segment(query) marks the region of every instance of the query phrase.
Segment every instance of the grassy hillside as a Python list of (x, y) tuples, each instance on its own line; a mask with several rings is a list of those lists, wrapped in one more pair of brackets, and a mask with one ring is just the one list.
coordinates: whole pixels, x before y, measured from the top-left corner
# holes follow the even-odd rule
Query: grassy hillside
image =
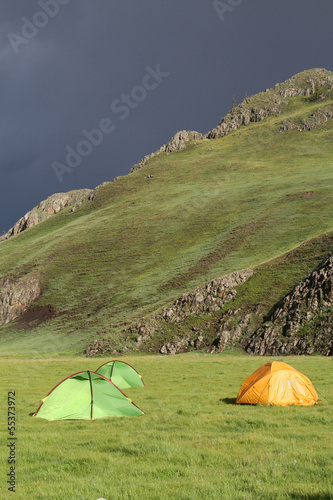
[(72, 214), (68, 208), (44, 222), (0, 244), (0, 277), (12, 273), (14, 277), (32, 273), (39, 274), (44, 291), (35, 306), (53, 306), (42, 322), (32, 315), (29, 324), (20, 321), (0, 328), (0, 343), (4, 354), (62, 353), (79, 352), (98, 335), (108, 335), (167, 304), (185, 291), (210, 279), (232, 271), (260, 265), (296, 248), (303, 243), (333, 230), (333, 168), (333, 119), (308, 132), (295, 130), (279, 132), (283, 120), (302, 121), (325, 106), (333, 104), (331, 97), (315, 100), (299, 96), (289, 98), (283, 113), (242, 127), (223, 138), (211, 140), (206, 139), (192, 143), (183, 151), (155, 156), (143, 168), (100, 189), (98, 197)]

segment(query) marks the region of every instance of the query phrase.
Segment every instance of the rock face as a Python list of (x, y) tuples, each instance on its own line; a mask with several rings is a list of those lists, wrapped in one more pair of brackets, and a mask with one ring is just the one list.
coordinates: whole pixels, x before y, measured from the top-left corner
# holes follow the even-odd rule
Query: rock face
[(281, 123), (280, 132), (283, 132), (291, 130), (306, 131), (310, 131), (319, 126), (327, 122), (328, 120), (333, 118), (333, 105), (329, 105), (331, 106), (326, 106), (310, 115), (307, 119), (303, 119), (299, 121), (285, 120)]
[(249, 279), (255, 272), (251, 269), (229, 274), (213, 280), (180, 296), (171, 306), (163, 309), (161, 313), (142, 320), (137, 324), (123, 331), (121, 340), (117, 339), (117, 345), (111, 339), (98, 339), (86, 349), (87, 356), (123, 352), (129, 349), (157, 352), (164, 354), (174, 354), (192, 349), (205, 349), (211, 353), (222, 352), (226, 349), (241, 344), (248, 353), (263, 355), (314, 354), (333, 355), (333, 256), (331, 255), (303, 281), (298, 285), (264, 317), (261, 304), (257, 304), (250, 308), (240, 302), (238, 308), (233, 306), (238, 287)]
[(88, 200), (92, 192), (90, 189), (84, 189), (80, 190), (76, 190), (65, 193), (58, 193), (51, 196), (41, 202), (34, 208), (26, 214), (4, 235), (0, 237), (0, 241), (3, 241), (47, 219), (52, 215), (57, 213), (65, 207), (72, 206), (72, 211), (74, 211), (81, 206), (83, 202)]
[(29, 308), (41, 294), (41, 285), (39, 279), (34, 276), (27, 276), (17, 280), (10, 277), (5, 277), (0, 280), (0, 326), (8, 323), (17, 318)]
[(222, 309), (224, 305), (235, 297), (237, 293), (237, 287), (242, 284), (250, 278), (254, 272), (251, 268), (243, 271), (239, 271), (214, 279), (203, 286), (190, 291), (184, 294), (178, 299), (174, 303), (170, 308), (165, 308), (160, 317), (163, 321), (175, 323), (183, 321), (191, 316), (199, 316), (203, 314), (211, 314)]
[[(259, 122), (270, 116), (282, 113), (283, 105), (287, 105), (287, 100), (280, 95), (271, 94), (268, 100), (264, 93), (260, 93), (255, 96), (246, 99), (238, 106), (232, 109), (221, 121), (219, 125), (209, 132), (206, 137), (209, 139), (215, 139), (226, 136), (243, 125), (247, 125), (252, 122)], [(256, 101), (258, 100), (258, 96), (262, 96), (262, 101), (267, 101), (267, 103), (261, 102), (260, 105), (256, 105)]]
[[(170, 308), (165, 308), (160, 315), (154, 318), (154, 325), (150, 322), (144, 325), (140, 324), (138, 330), (137, 344), (140, 345), (148, 339), (157, 328), (163, 331), (168, 323), (181, 325), (185, 321), (191, 317), (196, 317), (204, 315), (210, 315), (222, 309), (224, 305), (233, 299), (237, 293), (237, 287), (245, 282), (252, 276), (254, 271), (251, 268), (246, 270), (229, 274), (213, 280), (203, 286), (190, 291), (184, 294), (178, 299), (174, 303)], [(159, 349), (160, 353), (167, 354), (175, 354), (179, 352), (187, 351), (189, 347), (201, 348), (210, 343), (206, 333), (210, 328), (209, 320), (207, 323), (201, 325), (200, 329), (193, 327), (187, 334), (180, 336), (176, 336), (170, 340), (162, 344)]]
[[(207, 336), (207, 332), (210, 328), (209, 321), (201, 325), (200, 329), (193, 327), (186, 327), (181, 335), (172, 333), (174, 327), (182, 329), (185, 321), (192, 317), (209, 316), (223, 308), (225, 304), (233, 299), (237, 293), (237, 287), (246, 282), (254, 274), (252, 269), (241, 270), (212, 280), (204, 285), (188, 292), (179, 297), (170, 307), (163, 309), (161, 313), (150, 318), (142, 320), (134, 326), (123, 332), (124, 341), (134, 340), (136, 349), (149, 350), (149, 342), (156, 343), (155, 349), (164, 354), (173, 354), (186, 351), (191, 347), (202, 348), (212, 343)], [(114, 351), (114, 344), (108, 339), (95, 340), (86, 350), (85, 354), (89, 356), (97, 354), (106, 354)]]
[(216, 340), (211, 347), (210, 352), (213, 353), (222, 352), (226, 349), (232, 347), (236, 341), (237, 341), (242, 337), (243, 331), (247, 329), (250, 321), (253, 315), (252, 313), (247, 314), (239, 319), (238, 316), (239, 310), (232, 310), (231, 310), (222, 315), (217, 327), (216, 336), (217, 334)]
[(202, 139), (203, 137), (201, 133), (194, 131), (188, 131), (184, 130), (176, 133), (164, 147), (164, 151), (167, 153), (171, 153), (185, 149), (190, 141), (194, 141)]
[(247, 352), (262, 355), (268, 354), (272, 355), (293, 354), (310, 354), (317, 352), (326, 355), (333, 355), (333, 331), (332, 324), (333, 312), (331, 308), (333, 304), (333, 256), (330, 256), (325, 262), (314, 271), (302, 282), (295, 287), (291, 293), (284, 298), (281, 304), (276, 307), (262, 327), (258, 329), (245, 346)]
[(319, 89), (323, 89), (324, 94), (333, 89), (333, 78), (332, 73), (322, 69), (313, 69), (296, 75), (282, 84), (278, 84), (274, 87), (251, 97), (247, 98), (238, 106), (234, 108), (221, 120), (220, 124), (207, 134), (207, 139), (214, 139), (225, 136), (237, 129), (242, 125), (247, 125), (251, 122), (259, 122), (268, 117), (281, 113), (287, 104), (287, 98), (298, 96), (307, 96), (314, 95)]
[(163, 152), (168, 153), (172, 153), (186, 148), (188, 144), (192, 141), (199, 140), (203, 138), (202, 134), (198, 132), (194, 131), (188, 131), (184, 130), (178, 132), (172, 137), (168, 143), (164, 145), (158, 150), (150, 154), (145, 156), (139, 163), (134, 165), (130, 171), (131, 173), (141, 168), (146, 164), (148, 160)]
[(95, 340), (92, 344), (88, 346), (84, 352), (88, 358), (89, 357), (99, 354), (97, 355), (106, 354), (116, 354), (119, 352), (115, 350), (114, 351), (113, 342), (108, 339), (101, 339), (99, 340)]

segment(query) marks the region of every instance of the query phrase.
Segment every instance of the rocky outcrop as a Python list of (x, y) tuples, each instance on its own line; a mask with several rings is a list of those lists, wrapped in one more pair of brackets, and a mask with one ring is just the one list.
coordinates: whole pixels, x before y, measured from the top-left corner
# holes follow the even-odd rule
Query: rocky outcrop
[(72, 206), (72, 211), (74, 211), (80, 207), (82, 203), (88, 200), (92, 192), (90, 189), (83, 189), (67, 192), (69, 193), (58, 193), (51, 196), (41, 202), (34, 208), (26, 214), (4, 235), (0, 237), (0, 241), (3, 241), (21, 232), (42, 222), (66, 207)]
[(26, 276), (16, 280), (9, 276), (4, 278), (0, 279), (0, 326), (9, 323), (23, 314), (35, 301), (41, 295), (41, 285), (37, 276)]
[(233, 347), (238, 340), (242, 337), (244, 330), (248, 331), (250, 321), (253, 317), (253, 313), (247, 313), (243, 318), (240, 310), (235, 310), (231, 309), (224, 314), (222, 316), (218, 323), (216, 331), (216, 338), (213, 345), (211, 346), (210, 351), (212, 353), (222, 352), (226, 349)]
[(0, 237), (0, 242), (4, 241), (13, 236), (48, 219), (50, 217), (67, 207), (71, 207), (71, 212), (74, 212), (79, 209), (84, 202), (96, 200), (99, 196), (100, 190), (109, 184), (116, 181), (123, 176), (119, 176), (110, 181), (105, 181), (93, 189), (87, 189), (75, 190), (65, 193), (57, 193), (49, 197), (45, 200), (41, 202), (23, 217), (4, 235)]
[[(271, 94), (269, 99), (262, 93), (246, 99), (238, 106), (234, 108), (221, 120), (220, 124), (207, 134), (207, 139), (216, 139), (227, 135), (236, 130), (243, 125), (247, 125), (252, 122), (259, 122), (270, 116), (282, 113), (283, 105), (287, 105), (287, 100), (278, 94)], [(258, 97), (262, 97), (261, 102), (258, 104)]]
[(85, 350), (87, 355), (118, 353), (128, 349), (174, 354), (192, 349), (203, 349), (211, 353), (222, 352), (226, 349), (242, 345), (249, 354), (268, 355), (308, 354), (319, 353), (325, 355), (333, 355), (333, 256), (330, 256), (303, 281), (299, 284), (267, 314), (263, 317), (263, 307), (259, 302), (249, 306), (245, 303), (232, 301), (237, 297), (238, 287), (249, 279), (255, 273), (251, 269), (230, 274), (213, 280), (180, 296), (172, 305), (163, 309), (160, 314), (142, 320), (137, 324), (123, 331), (121, 336), (117, 338), (118, 346), (109, 339), (98, 339)]
[(203, 137), (201, 133), (194, 131), (188, 131), (184, 130), (178, 132), (172, 137), (168, 143), (164, 145), (158, 150), (150, 154), (145, 156), (140, 162), (134, 165), (130, 171), (132, 173), (141, 168), (146, 164), (148, 160), (154, 157), (163, 152), (168, 153), (172, 153), (186, 148), (190, 142), (202, 139)]
[(289, 119), (285, 120), (281, 123), (280, 132), (283, 132), (291, 130), (306, 131), (310, 131), (327, 122), (328, 120), (333, 118), (333, 105), (325, 106), (319, 110), (313, 113), (306, 119), (302, 119), (298, 121)]
[[(181, 328), (185, 321), (191, 317), (199, 317), (203, 315), (210, 315), (221, 310), (225, 304), (232, 300), (237, 295), (237, 287), (244, 283), (252, 276), (254, 271), (250, 268), (242, 271), (229, 274), (212, 280), (205, 285), (192, 290), (184, 294), (175, 301), (170, 307), (164, 308), (161, 313), (148, 320), (142, 321), (130, 329), (131, 336), (136, 339), (136, 343), (138, 347), (143, 348), (147, 342), (154, 336), (155, 332), (160, 332), (161, 344), (158, 351), (163, 354), (173, 354), (186, 351), (192, 347), (199, 349), (211, 343), (206, 334), (210, 328), (209, 322), (202, 324), (201, 328), (193, 327), (187, 329), (188, 333), (183, 333), (180, 335), (170, 335), (170, 326), (173, 324)], [(163, 341), (163, 337), (168, 337), (168, 341)]]
[(192, 349), (203, 349), (211, 353), (222, 352), (226, 349), (242, 345), (249, 354), (268, 355), (308, 354), (319, 353), (325, 355), (333, 355), (333, 256), (330, 256), (303, 281), (298, 285), (264, 317), (261, 305), (257, 303), (250, 307), (240, 302), (236, 308), (233, 301), (237, 296), (237, 289), (255, 273), (251, 269), (234, 273), (215, 279), (204, 285), (182, 295), (170, 306), (165, 308), (158, 314), (144, 320), (122, 332), (122, 336), (117, 339), (119, 347), (109, 339), (97, 340), (87, 348), (86, 355), (118, 353), (128, 349), (174, 354)]
[(203, 137), (201, 133), (194, 131), (188, 131), (184, 130), (176, 133), (164, 147), (164, 151), (167, 153), (171, 153), (185, 149), (191, 141), (201, 140)]
[(322, 96), (325, 97), (326, 93), (333, 89), (333, 73), (323, 68), (315, 68), (313, 69), (304, 71), (297, 74), (284, 82), (275, 85), (272, 90), (276, 92), (285, 98), (299, 96), (315, 96), (317, 92)]
[(332, 319), (333, 315), (333, 256), (330, 256), (325, 262), (309, 275), (306, 279), (296, 286), (290, 294), (286, 296), (283, 300), (268, 317), (266, 322), (255, 333), (245, 345), (247, 352), (262, 355), (268, 354), (272, 355), (293, 354), (310, 354), (317, 352), (326, 355), (333, 355)]
[[(285, 109), (288, 103), (288, 98), (298, 96), (313, 97), (313, 100), (323, 100), (328, 97), (333, 88), (333, 73), (321, 68), (315, 68), (297, 74), (291, 78), (282, 83), (277, 84), (272, 88), (250, 97), (246, 97), (241, 104), (232, 108), (230, 112), (221, 120), (220, 124), (204, 136), (200, 133), (192, 131), (181, 131), (176, 133), (167, 144), (163, 145), (160, 149), (144, 157), (140, 162), (133, 166), (130, 172), (131, 173), (141, 168), (146, 164), (148, 160), (163, 152), (170, 153), (181, 150), (186, 148), (189, 143), (203, 138), (214, 139), (226, 136), (243, 125), (247, 125), (252, 122), (259, 122), (270, 116), (278, 115)], [(316, 121), (320, 123), (321, 121), (332, 117), (329, 112), (325, 114), (316, 116), (310, 122)], [(288, 130), (288, 128), (283, 128), (285, 124), (282, 124), (282, 130)]]
[(160, 153), (163, 152), (163, 147), (160, 148), (160, 149), (148, 155), (144, 156), (145, 157), (132, 167), (129, 173), (131, 174), (132, 173), (142, 168), (146, 164), (148, 160), (156, 156)]
[(176, 338), (169, 342), (164, 343), (160, 348), (159, 352), (162, 354), (166, 354), (173, 355), (179, 352), (186, 352), (191, 347), (198, 349), (205, 346), (204, 337), (200, 334), (198, 335), (194, 329), (194, 336), (193, 332), (180, 338)]
[[(212, 341), (208, 337), (208, 332), (211, 328), (210, 320), (201, 324), (200, 328), (185, 325), (187, 319), (204, 316), (209, 316), (219, 311), (236, 296), (238, 287), (249, 279), (255, 272), (251, 269), (241, 270), (212, 280), (204, 285), (188, 292), (179, 297), (171, 306), (163, 309), (161, 313), (140, 321), (135, 325), (123, 331), (123, 342), (134, 342), (135, 349), (146, 350), (156, 350), (164, 354), (173, 354), (186, 351), (191, 348), (203, 348), (210, 345)], [(110, 353), (114, 352), (115, 344), (109, 339), (98, 339), (84, 351), (87, 356)], [(152, 342), (154, 347), (149, 347)], [(182, 330), (180, 334), (176, 332)]]
[(280, 114), (285, 108), (288, 103), (288, 98), (298, 96), (309, 96), (314, 95), (321, 89), (320, 95), (324, 97), (329, 91), (333, 89), (333, 74), (323, 69), (314, 69), (300, 73), (283, 83), (276, 85), (272, 88), (245, 99), (239, 106), (235, 107), (221, 120), (220, 124), (205, 136), (209, 139), (214, 139), (226, 136), (243, 125), (247, 125), (252, 122), (259, 122), (270, 116)]
[(93, 355), (114, 354), (118, 354), (120, 350), (115, 350), (114, 347), (112, 340), (108, 339), (102, 339), (104, 338), (97, 340), (93, 341), (93, 343), (87, 347), (84, 353), (88, 357), (95, 356)]
[(222, 309), (224, 305), (235, 297), (237, 293), (237, 287), (245, 282), (252, 276), (254, 271), (250, 268), (242, 271), (237, 271), (213, 280), (201, 287), (199, 287), (184, 294), (178, 299), (174, 303), (171, 307), (163, 310), (160, 318), (164, 321), (168, 322), (177, 323), (183, 321), (191, 316), (199, 316), (203, 314), (211, 314)]

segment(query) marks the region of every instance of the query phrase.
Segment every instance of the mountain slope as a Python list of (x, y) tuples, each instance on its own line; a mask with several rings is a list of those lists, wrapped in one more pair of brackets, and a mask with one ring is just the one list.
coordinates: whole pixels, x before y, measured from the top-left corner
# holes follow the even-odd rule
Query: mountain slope
[(333, 355), (332, 319), (333, 315), (332, 272), (332, 255), (326, 259), (327, 254), (332, 253), (333, 243), (333, 232), (311, 240), (284, 255), (255, 268), (229, 274), (213, 280), (180, 296), (170, 305), (157, 314), (140, 320), (137, 324), (123, 330), (117, 337), (96, 339), (86, 349), (87, 356), (99, 354), (111, 354), (117, 347), (117, 353), (130, 348), (141, 351), (160, 352), (166, 354), (174, 354), (200, 348), (212, 353), (219, 352), (235, 347), (241, 347), (251, 354), (269, 355), (302, 354), (314, 354)]
[[(99, 335), (116, 337), (123, 328), (164, 307), (183, 293), (216, 277), (237, 270), (256, 267), (293, 249), (305, 242), (333, 230), (332, 169), (333, 147), (333, 125), (331, 117), (305, 132), (294, 129), (281, 132), (282, 123), (287, 121), (295, 123), (307, 119), (333, 103), (329, 82), (333, 74), (322, 70), (310, 70), (311, 93), (283, 97), (285, 101), (280, 111), (258, 122), (251, 121), (214, 140), (206, 138), (190, 141), (185, 149), (169, 154), (164, 151), (147, 160), (144, 167), (101, 187), (91, 201), (83, 203), (73, 214), (68, 206), (47, 220), (0, 244), (0, 275), (3, 279), (10, 274), (12, 282), (33, 273), (41, 282), (41, 295), (29, 311), (29, 321), (10, 323), (0, 328), (0, 342), (5, 352), (78, 352)], [(264, 92), (264, 101), (260, 94), (256, 98), (257, 108), (267, 106), (268, 92)], [(306, 71), (299, 78), (308, 89)]]

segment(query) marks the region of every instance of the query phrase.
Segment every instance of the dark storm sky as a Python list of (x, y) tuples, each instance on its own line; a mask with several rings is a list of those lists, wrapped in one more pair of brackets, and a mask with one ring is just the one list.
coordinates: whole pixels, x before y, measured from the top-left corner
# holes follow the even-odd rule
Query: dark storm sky
[[(102, 182), (128, 173), (133, 164), (168, 141), (176, 131), (184, 129), (197, 130), (204, 133), (216, 126), (231, 107), (233, 94), (238, 104), (244, 97), (268, 88), (300, 71), (314, 67), (333, 69), (332, 58), (333, 34), (332, 26), (333, 0), (228, 0), (217, 2), (220, 16), (212, 0), (26, 0), (0, 0), (0, 87), (1, 91), (0, 138), (0, 233), (10, 228), (16, 220), (52, 193), (87, 187), (92, 188)], [(81, 131), (90, 132), (102, 123), (106, 132), (94, 135), (95, 145), (80, 142), (87, 139)], [(71, 156), (72, 165), (66, 164), (67, 147), (75, 149), (80, 144), (82, 155), (79, 161)], [(57, 177), (52, 166), (56, 161), (68, 168)], [(148, 71), (163, 74), (154, 78)], [(80, 163), (73, 169), (73, 162)]]

